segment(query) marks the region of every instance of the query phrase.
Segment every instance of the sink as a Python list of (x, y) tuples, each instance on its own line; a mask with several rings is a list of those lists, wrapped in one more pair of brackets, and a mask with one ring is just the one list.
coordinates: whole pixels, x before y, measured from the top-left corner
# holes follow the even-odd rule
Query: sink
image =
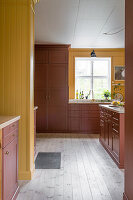
[(119, 107), (114, 105), (109, 105), (109, 107), (117, 107), (115, 108)]

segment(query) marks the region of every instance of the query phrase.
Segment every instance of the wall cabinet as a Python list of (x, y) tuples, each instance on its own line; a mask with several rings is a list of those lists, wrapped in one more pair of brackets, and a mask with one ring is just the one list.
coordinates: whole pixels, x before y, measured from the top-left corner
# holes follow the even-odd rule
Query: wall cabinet
[(2, 200), (7, 200), (16, 199), (18, 191), (18, 122), (19, 121), (15, 122), (2, 129)]
[(35, 45), (35, 103), (38, 107), (37, 118), (37, 131), (38, 133), (47, 132), (66, 132), (67, 130), (67, 126), (68, 94), (68, 51), (69, 45)]
[(92, 105), (91, 103), (85, 104), (86, 103), (81, 104), (71, 103), (73, 104), (69, 104), (68, 109), (69, 116), (68, 125), (69, 132), (76, 133), (100, 133), (100, 125), (99, 121), (100, 116), (99, 111), (99, 104), (93, 103)]
[(118, 113), (114, 111), (108, 110), (107, 108), (101, 107), (100, 108), (100, 126), (101, 128), (100, 141), (103, 146), (111, 156), (118, 166), (120, 168), (124, 168), (124, 122), (124, 114), (122, 113)]

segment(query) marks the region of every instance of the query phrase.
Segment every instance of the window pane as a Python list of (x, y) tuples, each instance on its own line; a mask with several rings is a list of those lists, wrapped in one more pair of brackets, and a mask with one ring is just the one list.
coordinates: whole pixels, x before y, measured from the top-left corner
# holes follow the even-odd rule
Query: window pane
[(83, 58), (76, 58), (75, 61), (75, 76), (90, 76), (91, 74), (91, 61), (87, 60), (89, 59)]
[(76, 77), (75, 82), (75, 93), (77, 89), (79, 94), (81, 90), (81, 93), (83, 91), (84, 92), (84, 96), (88, 95), (89, 92), (91, 88), (91, 78), (80, 77)]
[(107, 61), (93, 61), (93, 76), (108, 76), (108, 68), (109, 62)]
[[(111, 59), (109, 57), (108, 59), (98, 58), (94, 59), (90, 58), (77, 58), (79, 57), (75, 58), (75, 94), (77, 89), (79, 94), (81, 90), (81, 92), (83, 91), (85, 96), (87, 96), (90, 90), (93, 90), (93, 97), (96, 99), (104, 99), (104, 98), (103, 94), (105, 90), (110, 90), (110, 80), (111, 82), (110, 64)], [(91, 96), (92, 98), (92, 95)]]
[(107, 90), (108, 90), (108, 79), (106, 78), (94, 78), (93, 81), (93, 86), (94, 90), (93, 88), (94, 95), (94, 99), (104, 99), (105, 97), (103, 95), (104, 91)]

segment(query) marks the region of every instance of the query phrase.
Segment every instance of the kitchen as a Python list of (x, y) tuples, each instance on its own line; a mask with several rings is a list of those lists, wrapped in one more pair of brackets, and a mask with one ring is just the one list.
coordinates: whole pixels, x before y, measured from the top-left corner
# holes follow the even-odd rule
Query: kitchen
[[(0, 103), (0, 167), (1, 177), (0, 182), (1, 186), (0, 195), (2, 200), (19, 199), (77, 199), (81, 200), (94, 199), (132, 199), (133, 196), (131, 187), (132, 179), (132, 134), (132, 97), (131, 90), (132, 80), (131, 76), (132, 72), (132, 64), (131, 57), (132, 53), (130, 31), (132, 34), (132, 28), (130, 20), (126, 20), (127, 30), (125, 27), (125, 7), (127, 19), (131, 18), (132, 12), (128, 12), (133, 5), (127, 3), (123, 0), (108, 2), (104, 0), (100, 3), (99, 1), (94, 2), (86, 0), (61, 1), (23, 0), (19, 4), (14, 0), (11, 4), (7, 1), (1, 0), (0, 4), (1, 14), (1, 22), (2, 32), (0, 51), (0, 90), (1, 94)], [(34, 39), (34, 22), (35, 24), (35, 42)]]

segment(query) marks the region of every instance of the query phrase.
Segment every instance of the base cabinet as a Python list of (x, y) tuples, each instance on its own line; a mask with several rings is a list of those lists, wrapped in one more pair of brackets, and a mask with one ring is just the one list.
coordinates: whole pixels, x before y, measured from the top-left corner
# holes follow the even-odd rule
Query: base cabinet
[(100, 107), (100, 124), (101, 130), (100, 137), (100, 141), (103, 146), (107, 151), (116, 163), (117, 164), (119, 168), (124, 168), (124, 129), (125, 131), (124, 125), (125, 127), (124, 114), (122, 113), (118, 113), (114, 111), (112, 111), (104, 107)]
[(17, 161), (16, 156), (17, 158), (17, 153), (18, 145), (17, 138), (15, 138), (11, 143), (4, 148), (2, 153), (3, 161), (3, 180), (3, 200), (11, 200), (16, 191), (18, 186), (17, 179)]
[(120, 146), (119, 139), (119, 135), (118, 135), (114, 133), (113, 134), (112, 142), (113, 146), (112, 144), (112, 150), (114, 154), (116, 157), (117, 159), (117, 156), (119, 160), (119, 155), (120, 151), (119, 146)]
[(68, 128), (69, 132), (74, 133), (100, 133), (100, 129), (99, 116), (100, 118), (99, 111), (99, 105), (97, 104), (90, 104), (92, 103), (86, 104), (85, 103), (81, 104), (73, 103), (68, 105), (68, 124)]
[(15, 200), (17, 196), (18, 190), (18, 122), (15, 122), (10, 125), (2, 129), (2, 200)]

